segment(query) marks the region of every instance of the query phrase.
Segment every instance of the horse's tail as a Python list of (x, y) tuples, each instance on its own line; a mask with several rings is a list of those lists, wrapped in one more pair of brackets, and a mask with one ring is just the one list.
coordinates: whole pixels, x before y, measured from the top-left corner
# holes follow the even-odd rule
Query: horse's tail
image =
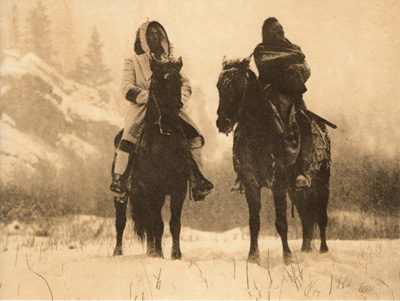
[(136, 197), (132, 197), (131, 200), (132, 213), (132, 217), (134, 224), (134, 232), (136, 236), (140, 241), (142, 243), (144, 243), (145, 239), (146, 227), (146, 212), (145, 214), (146, 209), (140, 198)]

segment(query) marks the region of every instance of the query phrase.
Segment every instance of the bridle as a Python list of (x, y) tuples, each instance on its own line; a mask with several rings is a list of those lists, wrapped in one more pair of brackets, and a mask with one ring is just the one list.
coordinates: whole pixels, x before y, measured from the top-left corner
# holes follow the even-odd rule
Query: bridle
[[(241, 99), (241, 103), (238, 109), (238, 113), (237, 114), (238, 118), (237, 122), (239, 122), (239, 119), (242, 113), (243, 108), (245, 99), (246, 98), (246, 94), (248, 82), (249, 72), (247, 69), (244, 74), (244, 85), (242, 97)], [(233, 67), (229, 69), (223, 70), (222, 74), (234, 71), (238, 71), (239, 74), (241, 74), (241, 71), (239, 67)], [(232, 122), (229, 118), (225, 118), (230, 122)], [(228, 134), (229, 133), (225, 134), (228, 135)]]
[[(156, 96), (154, 92), (154, 89), (150, 89), (151, 93), (149, 96), (150, 97), (153, 99), (156, 109), (158, 113), (158, 121), (155, 123), (158, 124), (160, 132), (163, 135), (170, 135), (172, 134), (168, 132), (164, 132), (162, 127), (161, 124), (162, 112), (160, 108), (159, 101)], [(153, 72), (153, 74), (150, 79), (151, 79), (152, 84), (156, 84), (158, 82), (155, 80), (154, 74)], [(165, 79), (168, 74), (167, 72), (164, 76)], [(178, 72), (177, 72), (178, 74), (180, 73)]]

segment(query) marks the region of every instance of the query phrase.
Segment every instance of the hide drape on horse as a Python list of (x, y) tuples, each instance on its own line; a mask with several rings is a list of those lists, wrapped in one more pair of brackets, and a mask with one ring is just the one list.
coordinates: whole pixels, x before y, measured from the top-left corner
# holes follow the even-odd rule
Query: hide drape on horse
[[(272, 85), (268, 85), (261, 95), (263, 101), (257, 104), (256, 110), (247, 105), (244, 111), (249, 110), (248, 115), (252, 116), (248, 122), (254, 123), (251, 129), (239, 123), (234, 133), (233, 152), (233, 159), (234, 169), (238, 176), (235, 184), (235, 188), (243, 193), (243, 181), (246, 180), (265, 187), (271, 188), (275, 166), (277, 164), (281, 164), (280, 168), (290, 168), (295, 169), (295, 164), (299, 155), (301, 139), (300, 130), (296, 116), (296, 110), (293, 101), (285, 95), (277, 90)], [(330, 142), (326, 125), (311, 118), (309, 120), (311, 126), (312, 142), (311, 171), (313, 176), (320, 169), (321, 163), (326, 159), (329, 163), (331, 159), (330, 152)]]
[(228, 134), (234, 130), (233, 162), (235, 171), (238, 177), (237, 183), (244, 189), (249, 210), (249, 222), (251, 238), (248, 258), (250, 262), (260, 263), (260, 254), (258, 246), (258, 236), (260, 228), (261, 188), (266, 186), (272, 190), (276, 217), (275, 226), (282, 240), (284, 264), (289, 264), (291, 260), (291, 253), (288, 243), (288, 227), (286, 214), (288, 193), (299, 213), (303, 228), (303, 240), (302, 251), (310, 251), (314, 223), (318, 223), (320, 229), (321, 245), (320, 252), (328, 252), (325, 233), (327, 222), (326, 210), (329, 197), (330, 157), (330, 147), (326, 129), (311, 119), (313, 145), (313, 162), (316, 162), (315, 175), (310, 187), (297, 191), (288, 185), (288, 171), (284, 160), (291, 163), (296, 160), (300, 138), (293, 102), (272, 85), (263, 91), (256, 76), (249, 68), (249, 58), (242, 61), (223, 61), (223, 69), (218, 80), (219, 100), (217, 126), (220, 132)]
[(287, 38), (273, 42), (265, 41), (257, 46), (254, 51), (254, 59), (259, 72), (259, 80), (263, 90), (263, 97), (270, 111), (271, 128), (274, 134), (274, 155), (277, 163), (283, 165), (280, 167), (291, 169), (294, 173), (301, 174), (301, 170), (306, 170), (312, 177), (319, 169), (323, 159), (330, 161), (330, 150), (326, 127), (322, 122), (311, 117), (305, 113), (306, 106), (303, 99), (303, 93), (307, 91), (305, 84), (310, 76), (310, 69), (299, 46), (291, 43)]

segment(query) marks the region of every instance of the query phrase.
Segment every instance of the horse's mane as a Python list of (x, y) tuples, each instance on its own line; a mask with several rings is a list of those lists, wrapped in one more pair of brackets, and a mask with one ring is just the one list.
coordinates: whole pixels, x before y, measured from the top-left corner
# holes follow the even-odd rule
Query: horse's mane
[(241, 63), (243, 62), (239, 59), (231, 59), (233, 60), (228, 60), (223, 62), (222, 70), (219, 76), (218, 83), (217, 85), (223, 86), (227, 85), (231, 80), (232, 82), (232, 77), (237, 71), (241, 71), (243, 69)]
[(225, 61), (223, 64), (223, 70), (236, 69), (240, 68), (241, 64), (242, 61), (239, 59), (233, 59), (231, 60)]
[(238, 71), (248, 72), (249, 77), (250, 75), (250, 80), (255, 84), (259, 85), (258, 79), (255, 73), (250, 69), (249, 65), (249, 61), (247, 61), (247, 62), (242, 59), (232, 59), (230, 60), (224, 60), (221, 73), (220, 73), (218, 81), (218, 85), (222, 85), (223, 86), (232, 80), (232, 75)]
[(242, 123), (244, 120), (245, 127), (251, 126), (253, 132), (263, 132), (265, 127), (266, 109), (265, 102), (262, 98), (261, 87), (256, 75), (250, 68), (249, 64), (250, 60), (248, 59), (234, 59), (228, 60), (224, 59), (222, 68), (217, 85), (223, 87), (242, 74), (246, 73), (248, 80), (249, 88), (247, 92), (247, 100), (242, 113)]
[[(151, 62), (150, 66), (153, 73), (153, 75), (157, 74), (159, 75), (163, 75), (161, 74), (173, 71), (179, 74), (180, 70), (179, 64), (181, 63), (178, 59), (169, 58), (165, 60), (159, 60), (155, 62)], [(180, 83), (181, 84), (182, 82), (182, 78)]]

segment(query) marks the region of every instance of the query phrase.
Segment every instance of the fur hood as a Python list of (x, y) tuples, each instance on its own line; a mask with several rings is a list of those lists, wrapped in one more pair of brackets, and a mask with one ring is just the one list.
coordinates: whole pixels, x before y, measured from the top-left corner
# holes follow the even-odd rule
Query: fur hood
[(155, 21), (147, 21), (140, 26), (136, 33), (136, 37), (134, 45), (134, 50), (137, 55), (145, 54), (150, 54), (150, 50), (149, 45), (148, 45), (146, 36), (147, 30), (150, 25), (154, 25), (161, 34), (161, 45), (163, 48), (165, 53), (168, 57), (171, 56), (171, 46), (166, 32), (164, 28), (159, 22)]

